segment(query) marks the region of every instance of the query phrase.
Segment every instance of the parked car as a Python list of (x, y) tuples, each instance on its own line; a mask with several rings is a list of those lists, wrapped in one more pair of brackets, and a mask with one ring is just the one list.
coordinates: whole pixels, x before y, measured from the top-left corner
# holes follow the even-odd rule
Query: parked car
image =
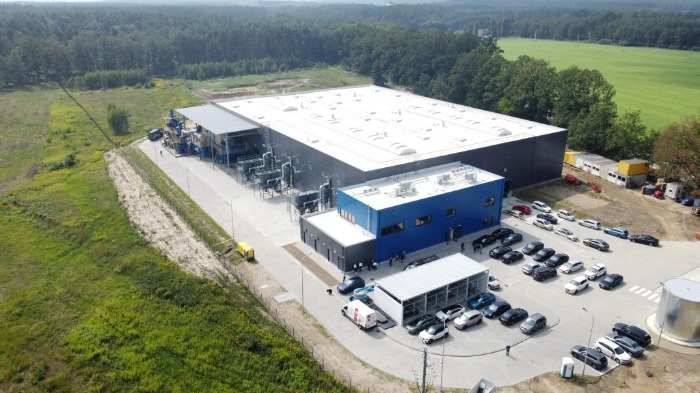
[(510, 264), (519, 260), (523, 259), (524, 257), (522, 253), (518, 251), (511, 251), (503, 255), (501, 259), (504, 264)]
[(437, 321), (434, 315), (426, 314), (407, 325), (406, 330), (411, 334), (416, 334), (432, 325)]
[(521, 218), (523, 217), (523, 213), (521, 211), (509, 209), (510, 210), (504, 210), (503, 213), (514, 217), (517, 218)]
[(623, 282), (623, 276), (619, 274), (609, 274), (599, 283), (599, 287), (606, 290), (610, 290), (619, 285)]
[(527, 275), (532, 275), (535, 269), (536, 269), (543, 266), (541, 264), (537, 262), (529, 262), (521, 268), (522, 272)]
[(604, 337), (602, 337), (595, 341), (593, 346), (597, 351), (602, 353), (619, 364), (628, 364), (631, 360), (631, 355), (625, 352), (622, 348), (612, 341)]
[(639, 234), (641, 235), (635, 235), (629, 236), (629, 240), (634, 243), (647, 244), (645, 245), (658, 246), (659, 244), (659, 240), (653, 236), (644, 234)]
[(536, 217), (547, 221), (551, 224), (553, 225), (558, 223), (558, 220), (553, 214), (549, 213), (541, 213), (536, 215)]
[(454, 304), (441, 309), (436, 315), (436, 317), (439, 321), (452, 320), (466, 311), (465, 307), (459, 304)]
[(520, 212), (526, 215), (530, 215), (532, 211), (533, 210), (529, 207), (525, 205), (514, 205), (512, 208), (512, 209)]
[(431, 325), (428, 329), (421, 331), (419, 337), (425, 344), (429, 344), (438, 339), (448, 337), (449, 331), (446, 325), (442, 322)]
[(575, 260), (567, 262), (566, 263), (559, 267), (559, 272), (560, 271), (565, 274), (570, 274), (583, 269), (584, 268), (583, 261), (579, 260)]
[(499, 321), (506, 326), (511, 326), (516, 323), (525, 320), (528, 316), (528, 312), (522, 308), (518, 308), (512, 309), (506, 311), (499, 317)]
[(483, 315), (487, 318), (493, 319), (498, 317), (504, 313), (512, 308), (510, 304), (503, 300), (497, 300), (489, 306), (483, 310)]
[(545, 203), (541, 201), (534, 201), (532, 205), (533, 208), (544, 212), (546, 213), (550, 213), (552, 211), (550, 206), (549, 206)]
[(543, 248), (532, 256), (533, 260), (539, 262), (541, 262), (549, 258), (555, 254), (556, 252), (554, 249), (550, 248)]
[(497, 259), (501, 259), (502, 256), (508, 252), (512, 251), (512, 247), (506, 246), (501, 245), (494, 248), (489, 251), (489, 256), (492, 258)]
[(587, 288), (589, 284), (588, 279), (584, 276), (580, 276), (571, 280), (566, 284), (564, 288), (566, 293), (571, 294), (575, 294)]
[(558, 276), (557, 275), (557, 270), (554, 268), (544, 266), (542, 267), (536, 268), (533, 272), (532, 276), (535, 281), (543, 281), (550, 278)]
[(479, 309), (487, 306), (491, 304), (496, 301), (496, 296), (491, 293), (481, 293), (474, 298), (468, 301), (468, 307), (472, 309)]
[(559, 253), (561, 254), (556, 254), (551, 257), (545, 261), (545, 266), (555, 268), (569, 261), (569, 257), (567, 254)]
[(688, 196), (687, 196), (680, 201), (681, 204), (685, 206), (693, 206), (695, 201), (694, 200), (692, 197)]
[(470, 326), (481, 324), (482, 320), (482, 315), (480, 311), (474, 310), (470, 310), (457, 317), (454, 321), (454, 325), (458, 330), (462, 330)]
[(584, 276), (590, 280), (591, 281), (593, 281), (598, 278), (603, 276), (607, 273), (607, 269), (604, 263), (598, 263), (591, 266), (584, 272)]
[(547, 323), (547, 320), (545, 316), (539, 313), (535, 313), (527, 318), (522, 324), (521, 322), (520, 329), (524, 334), (531, 335), (545, 328)]
[(492, 244), (496, 242), (497, 239), (494, 236), (490, 235), (482, 235), (473, 241), (472, 244), (473, 247), (479, 245), (483, 248), (484, 247)]
[(607, 358), (601, 353), (593, 349), (584, 347), (584, 346), (577, 345), (571, 348), (571, 356), (589, 365), (597, 370), (602, 370), (607, 367)]
[(578, 236), (568, 229), (564, 228), (557, 228), (554, 232), (556, 235), (564, 237), (570, 240), (575, 242), (579, 240)]
[(637, 326), (624, 324), (625, 323), (616, 323), (612, 329), (613, 332), (631, 339), (641, 346), (644, 347), (648, 346), (651, 342), (651, 338), (649, 334), (645, 331)]
[(645, 349), (643, 348), (633, 340), (627, 337), (623, 336), (613, 333), (608, 333), (605, 337), (610, 340), (614, 342), (632, 356), (634, 357), (638, 357), (642, 355)]
[(604, 233), (624, 239), (625, 239), (629, 236), (629, 232), (625, 229), (620, 227), (608, 227), (603, 229)]
[(430, 262), (430, 260), (423, 259), (419, 259), (421, 260), (414, 261), (406, 265), (403, 270), (405, 271), (408, 270), (421, 266)]
[(496, 239), (500, 240), (515, 232), (511, 229), (507, 228), (499, 228), (494, 231), (493, 231), (491, 235), (495, 237)]
[(489, 275), (488, 282), (488, 288), (491, 290), (495, 290), (500, 289), (500, 285), (501, 285), (500, 281), (498, 279), (491, 275)]
[(559, 211), (558, 209), (557, 216), (559, 217), (572, 222), (576, 220), (575, 216), (570, 212), (566, 210), (560, 209)]
[(155, 141), (163, 137), (163, 130), (161, 129), (152, 129), (154, 130), (150, 130), (147, 135), (149, 140), (151, 141)]
[(361, 277), (357, 276), (347, 277), (344, 282), (338, 284), (337, 289), (338, 293), (342, 294), (346, 294), (351, 292), (356, 289), (361, 288), (365, 286), (365, 281)]
[(512, 233), (505, 237), (505, 238), (501, 239), (501, 244), (507, 246), (520, 242), (523, 240), (523, 236), (521, 234), (517, 233)]
[(583, 240), (583, 244), (592, 248), (594, 248), (600, 251), (608, 251), (609, 249), (609, 244), (606, 242), (600, 239), (587, 238)]
[(552, 225), (549, 221), (539, 218), (535, 218), (532, 222), (533, 225), (538, 227), (549, 231), (553, 230), (553, 226)]
[(582, 226), (598, 230), (599, 228), (600, 230), (601, 226), (599, 222), (595, 220), (589, 219), (583, 219), (578, 221), (578, 224)]
[(522, 249), (522, 253), (526, 255), (531, 255), (538, 252), (539, 251), (544, 247), (543, 243), (538, 241), (534, 241), (529, 243)]

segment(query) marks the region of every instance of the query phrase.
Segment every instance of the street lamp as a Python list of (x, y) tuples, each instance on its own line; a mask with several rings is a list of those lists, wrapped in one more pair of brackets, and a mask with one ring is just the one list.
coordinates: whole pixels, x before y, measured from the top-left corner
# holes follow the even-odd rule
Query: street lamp
[(188, 173), (188, 167), (186, 163), (185, 167), (186, 171), (186, 179), (187, 187), (188, 197), (191, 197), (190, 188)]
[[(445, 342), (447, 338), (443, 336), (442, 350), (441, 369), (440, 390), (441, 393), (443, 390), (443, 386), (444, 366), (444, 360)], [(446, 323), (447, 319), (446, 317), (443, 321), (443, 331), (446, 330)]]
[[(583, 310), (587, 312), (591, 316), (592, 320), (588, 341), (586, 349), (586, 353), (589, 349), (592, 336), (592, 332), (594, 324), (594, 318), (593, 314), (588, 311), (585, 307), (582, 307)], [(586, 360), (587, 353), (586, 355), (585, 353), (583, 363), (584, 363), (582, 373), (582, 378), (585, 376)]]
[[(670, 304), (670, 295), (666, 301), (666, 305), (663, 317), (663, 320), (661, 324), (660, 329), (659, 338), (656, 346), (659, 348), (661, 339), (662, 337), (663, 331), (665, 324), (667, 316), (669, 304)], [(663, 297), (663, 290), (665, 286), (664, 282), (659, 282), (662, 286), (662, 299)]]
[(231, 236), (233, 240), (234, 238), (234, 225), (233, 218), (234, 220), (233, 204), (233, 200), (232, 198), (230, 202), (231, 220), (231, 228), (232, 232)]
[(309, 254), (305, 254), (303, 258), (301, 260), (301, 293), (302, 307), (304, 307), (305, 309), (304, 302), (304, 262), (311, 254), (310, 252)]

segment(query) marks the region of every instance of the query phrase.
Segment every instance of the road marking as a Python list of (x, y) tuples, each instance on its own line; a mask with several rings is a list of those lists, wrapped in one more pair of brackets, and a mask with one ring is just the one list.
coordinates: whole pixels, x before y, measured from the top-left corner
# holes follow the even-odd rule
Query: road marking
[(652, 295), (648, 297), (649, 300), (653, 300), (659, 296), (661, 296), (657, 293), (653, 293)]
[(646, 297), (652, 293), (654, 292), (650, 290), (647, 291), (643, 294), (641, 295), (644, 297)]
[(634, 291), (639, 288), (639, 286), (635, 286), (629, 289), (630, 292)]
[(654, 302), (659, 303), (659, 302), (661, 298), (660, 297), (655, 300), (654, 301)]
[(646, 288), (640, 288), (639, 290), (635, 291), (635, 294), (639, 294), (647, 290)]

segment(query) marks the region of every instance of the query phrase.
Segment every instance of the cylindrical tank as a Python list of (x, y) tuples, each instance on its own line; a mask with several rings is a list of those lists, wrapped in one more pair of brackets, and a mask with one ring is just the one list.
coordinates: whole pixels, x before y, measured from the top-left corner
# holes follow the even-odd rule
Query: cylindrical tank
[(678, 340), (688, 342), (700, 342), (700, 282), (693, 281), (681, 278), (674, 278), (664, 282), (663, 290), (661, 299), (658, 304), (655, 321), (655, 325), (659, 330), (663, 330), (663, 335)]

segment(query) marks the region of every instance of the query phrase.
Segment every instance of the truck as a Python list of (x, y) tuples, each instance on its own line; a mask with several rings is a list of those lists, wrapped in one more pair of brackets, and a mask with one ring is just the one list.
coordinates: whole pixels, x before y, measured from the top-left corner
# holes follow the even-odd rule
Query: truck
[(341, 313), (355, 323), (361, 330), (367, 330), (376, 327), (377, 323), (377, 312), (359, 300), (353, 300), (342, 307)]
[(248, 243), (242, 242), (238, 242), (237, 245), (237, 252), (245, 259), (249, 261), (253, 260), (254, 258), (254, 250)]

